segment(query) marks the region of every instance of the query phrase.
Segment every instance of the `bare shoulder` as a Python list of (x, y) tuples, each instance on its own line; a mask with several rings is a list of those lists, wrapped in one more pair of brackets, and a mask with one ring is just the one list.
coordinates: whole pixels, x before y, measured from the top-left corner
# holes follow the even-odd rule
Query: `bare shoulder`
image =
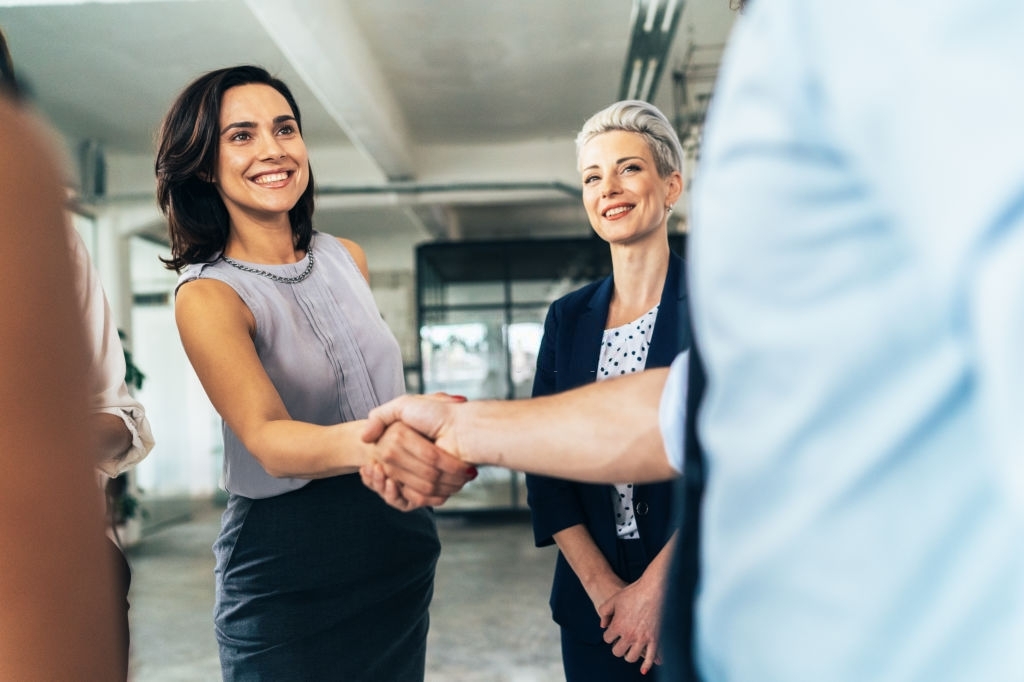
[(179, 286), (175, 299), (176, 305), (191, 305), (201, 300), (212, 305), (229, 303), (233, 300), (241, 304), (241, 299), (232, 287), (219, 279), (207, 278), (196, 278), (185, 282)]
[(355, 242), (351, 240), (339, 237), (338, 240), (348, 251), (356, 263), (367, 282), (370, 280), (367, 258), (362, 248)]
[(175, 314), (178, 327), (183, 334), (190, 328), (207, 329), (243, 326), (250, 333), (255, 329), (255, 321), (251, 312), (236, 292), (226, 283), (213, 279), (196, 279), (180, 285), (175, 298)]

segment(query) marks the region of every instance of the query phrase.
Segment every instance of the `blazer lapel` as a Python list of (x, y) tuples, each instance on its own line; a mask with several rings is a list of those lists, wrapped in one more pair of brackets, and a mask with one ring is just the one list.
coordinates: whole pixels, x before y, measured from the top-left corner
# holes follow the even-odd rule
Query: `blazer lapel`
[(612, 278), (608, 276), (596, 289), (575, 323), (573, 350), (569, 368), (571, 387), (575, 387), (595, 380), (597, 367), (600, 355), (601, 343), (613, 286)]
[(689, 347), (691, 343), (691, 334), (688, 311), (685, 262), (673, 253), (670, 260), (648, 356), (647, 367), (655, 367), (668, 366), (680, 351)]

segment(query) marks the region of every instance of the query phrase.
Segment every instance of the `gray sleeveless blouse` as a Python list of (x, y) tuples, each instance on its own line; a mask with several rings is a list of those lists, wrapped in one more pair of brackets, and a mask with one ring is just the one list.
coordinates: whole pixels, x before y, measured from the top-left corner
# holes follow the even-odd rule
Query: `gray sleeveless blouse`
[[(220, 279), (234, 289), (253, 314), (256, 324), (255, 344), (259, 359), (293, 419), (320, 425), (329, 425), (365, 418), (370, 409), (405, 392), (401, 353), (398, 343), (379, 313), (368, 285), (347, 249), (334, 237), (313, 232), (314, 269), (305, 280), (295, 283), (280, 283), (258, 274), (242, 271), (220, 259), (207, 263), (189, 265), (181, 274), (176, 288), (196, 278)], [(254, 499), (275, 496), (304, 486), (309, 480), (271, 477), (222, 420), (224, 447), (224, 486), (231, 493)], [(287, 278), (301, 274), (308, 266), (308, 257), (297, 263), (281, 265), (244, 264)]]

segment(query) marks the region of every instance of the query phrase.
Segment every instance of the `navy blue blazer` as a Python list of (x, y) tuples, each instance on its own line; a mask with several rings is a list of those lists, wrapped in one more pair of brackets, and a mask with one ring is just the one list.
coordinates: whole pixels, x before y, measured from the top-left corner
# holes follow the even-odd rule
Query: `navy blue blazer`
[[(613, 284), (611, 275), (562, 297), (549, 307), (539, 352), (533, 390), (534, 397), (557, 393), (595, 381)], [(528, 474), (526, 478), (536, 546), (553, 545), (553, 534), (574, 525), (583, 524), (611, 565), (616, 566), (618, 542), (612, 506), (612, 486), (604, 484), (584, 484)], [(667, 367), (679, 353), (689, 347), (691, 339), (687, 300), (685, 262), (672, 253), (648, 353), (646, 368)], [(550, 601), (554, 621), (579, 638), (595, 642), (601, 641), (603, 633), (594, 607), (582, 585), (563, 555), (558, 553)], [(677, 526), (673, 518), (673, 483), (634, 485), (634, 508), (641, 540), (649, 562), (659, 552)]]

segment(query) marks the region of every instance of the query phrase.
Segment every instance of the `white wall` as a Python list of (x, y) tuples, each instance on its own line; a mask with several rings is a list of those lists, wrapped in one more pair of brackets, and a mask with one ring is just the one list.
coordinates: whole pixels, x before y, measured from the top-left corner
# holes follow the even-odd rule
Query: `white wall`
[(131, 243), (132, 284), (135, 294), (166, 295), (166, 302), (161, 305), (133, 305), (132, 310), (133, 336), (131, 346), (135, 362), (145, 375), (145, 382), (136, 395), (146, 408), (157, 444), (148, 457), (137, 466), (137, 485), (150, 497), (210, 497), (219, 485), (222, 449), (219, 421), (182, 349), (175, 324), (173, 310), (173, 288), (178, 275), (163, 268), (157, 256), (168, 256), (167, 248), (139, 238), (132, 238)]

